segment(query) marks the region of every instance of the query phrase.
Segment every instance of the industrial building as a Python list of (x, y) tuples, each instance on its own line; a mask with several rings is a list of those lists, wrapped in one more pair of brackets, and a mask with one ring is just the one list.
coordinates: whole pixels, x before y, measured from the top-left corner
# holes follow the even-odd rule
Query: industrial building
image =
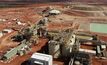
[(53, 59), (51, 55), (48, 55), (40, 53), (34, 53), (29, 60), (28, 60), (30, 65), (36, 65), (34, 64), (39, 65), (53, 65)]
[[(10, 8), (10, 7), (0, 9), (0, 57), (0, 65), (107, 65), (107, 29), (106, 31), (107, 25), (106, 27), (107, 21), (107, 8), (105, 4), (101, 3), (100, 4), (96, 3), (84, 3), (76, 2), (78, 3), (72, 2), (55, 2), (53, 3), (48, 3), (44, 4), (44, 3), (39, 4), (31, 3), (28, 5), (20, 5), (20, 4)], [(45, 0), (46, 3), (47, 0)]]

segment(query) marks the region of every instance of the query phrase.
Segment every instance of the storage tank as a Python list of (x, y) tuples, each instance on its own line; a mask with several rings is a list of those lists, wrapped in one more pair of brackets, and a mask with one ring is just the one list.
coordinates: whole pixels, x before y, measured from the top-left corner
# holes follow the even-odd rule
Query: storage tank
[(56, 41), (52, 40), (48, 42), (49, 50), (49, 54), (53, 56), (53, 58), (58, 58), (60, 55), (60, 44)]
[(72, 51), (73, 53), (73, 49), (75, 42), (75, 35), (70, 34), (65, 37), (64, 38), (64, 44), (62, 46), (62, 56), (66, 57), (70, 57), (71, 53)]

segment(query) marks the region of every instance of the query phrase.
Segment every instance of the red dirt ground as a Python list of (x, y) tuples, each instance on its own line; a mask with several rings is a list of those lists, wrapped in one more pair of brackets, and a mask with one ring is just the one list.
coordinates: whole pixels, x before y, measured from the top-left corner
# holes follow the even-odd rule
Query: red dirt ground
[[(2, 30), (7, 27), (10, 26), (10, 27), (15, 26), (16, 28), (20, 26), (15, 25), (14, 21), (11, 21), (15, 18), (17, 18), (21, 19), (21, 21), (28, 24), (28, 23), (32, 24), (39, 20), (41, 17), (41, 16), (37, 14), (37, 9), (34, 8), (38, 7), (47, 6), (50, 6), (46, 4), (46, 5), (44, 4), (36, 5), (32, 4), (34, 5), (29, 5), (29, 7), (14, 8), (1, 9), (0, 12), (1, 16), (0, 14), (0, 18), (5, 18), (10, 20), (7, 21), (12, 23), (10, 24), (6, 23), (0, 24), (0, 30)], [(40, 39), (39, 44), (37, 46), (33, 46), (32, 49), (31, 53), (30, 51), (29, 54), (22, 56), (15, 57), (15, 58), (8, 63), (6, 63), (0, 62), (0, 65), (21, 65), (21, 63), (29, 58), (30, 58), (30, 57), (33, 53), (38, 51), (39, 50), (46, 44), (47, 40), (45, 39)], [(72, 27), (72, 23), (67, 23), (69, 24), (63, 23), (55, 23), (53, 24), (52, 22), (50, 25), (49, 23), (48, 29), (52, 30), (55, 29), (59, 29), (70, 28), (75, 28), (77, 29), (79, 25), (78, 24), (73, 27)], [(107, 60), (103, 61), (101, 61), (93, 57), (92, 59), (94, 60), (92, 62), (94, 63), (91, 65), (107, 65)], [(1, 44), (5, 45), (6, 43), (7, 45), (7, 41), (4, 41), (11, 36), (11, 34), (7, 35), (6, 34), (6, 38), (5, 35), (3, 38), (4, 42), (3, 40)], [(54, 61), (54, 63), (59, 65), (63, 65), (63, 62), (59, 61)], [(78, 14), (74, 12), (70, 14), (70, 15), (74, 14), (72, 15), (82, 16), (82, 15), (79, 11), (78, 13), (80, 14)], [(105, 37), (101, 37), (101, 40), (102, 38), (105, 42), (107, 39), (106, 37)], [(14, 43), (10, 43), (8, 44), (12, 44)], [(86, 48), (88, 47), (83, 46)], [(80, 19), (85, 19), (83, 18), (82, 18)], [(69, 14), (68, 12), (67, 14)], [(40, 10), (41, 12), (41, 9)], [(29, 21), (31, 22), (28, 22)], [(13, 36), (13, 33), (12, 34)]]

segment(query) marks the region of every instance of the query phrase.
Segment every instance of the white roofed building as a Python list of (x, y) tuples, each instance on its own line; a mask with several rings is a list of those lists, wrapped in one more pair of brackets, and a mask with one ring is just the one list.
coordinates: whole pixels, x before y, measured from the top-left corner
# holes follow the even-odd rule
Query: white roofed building
[(52, 56), (50, 55), (39, 53), (35, 53), (31, 56), (30, 61), (30, 65), (53, 65), (53, 61), (52, 63), (53, 59), (52, 61)]
[(53, 9), (54, 10), (50, 10), (49, 13), (49, 14), (53, 15), (57, 15), (61, 13), (61, 11)]

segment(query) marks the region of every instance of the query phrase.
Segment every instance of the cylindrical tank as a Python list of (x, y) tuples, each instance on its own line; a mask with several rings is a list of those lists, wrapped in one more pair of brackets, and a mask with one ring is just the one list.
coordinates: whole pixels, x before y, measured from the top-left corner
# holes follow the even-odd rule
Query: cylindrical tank
[(70, 53), (72, 52), (72, 46), (70, 45), (71, 46), (62, 45), (61, 49), (62, 48), (61, 52), (62, 50), (62, 56), (65, 57), (70, 57)]
[(74, 51), (76, 51), (72, 49), (76, 47), (74, 46), (75, 42), (75, 35), (68, 35), (67, 38), (65, 38), (66, 41), (64, 43), (61, 48), (62, 48), (61, 52), (62, 50), (62, 56), (65, 57), (70, 57), (72, 52)]
[(53, 56), (53, 58), (58, 58), (60, 55), (60, 44), (56, 41), (55, 41), (52, 40), (48, 42), (49, 50), (49, 54)]

